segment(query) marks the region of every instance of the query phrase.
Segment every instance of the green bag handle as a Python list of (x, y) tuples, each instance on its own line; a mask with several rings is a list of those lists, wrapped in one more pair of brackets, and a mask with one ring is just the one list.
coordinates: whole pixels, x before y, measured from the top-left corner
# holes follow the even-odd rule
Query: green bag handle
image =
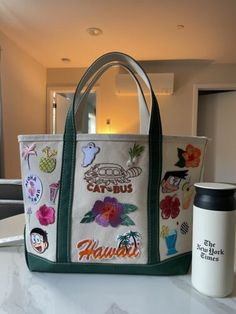
[[(68, 112), (65, 125), (63, 149), (61, 174), (59, 198), (58, 210), (57, 233), (57, 262), (63, 263), (70, 262), (71, 249), (70, 245), (71, 241), (71, 214), (73, 201), (74, 173), (76, 161), (76, 140), (77, 134), (75, 122), (75, 115), (81, 104), (85, 100), (94, 84), (105, 71), (111, 66), (120, 65), (128, 71), (134, 79), (137, 85), (140, 97), (138, 98), (142, 101), (141, 112), (147, 111), (147, 107), (140, 83), (137, 75), (142, 78), (144, 82), (147, 86), (150, 92), (151, 100), (151, 111), (148, 129), (149, 139), (149, 173), (148, 196), (148, 263), (152, 264), (159, 261), (159, 243), (158, 239), (159, 231), (158, 229), (159, 225), (159, 190), (161, 177), (162, 163), (162, 131), (160, 115), (158, 103), (148, 78), (146, 74), (138, 63), (134, 59), (127, 55), (119, 52), (104, 54), (92, 64), (87, 70), (81, 79), (76, 90), (73, 103)], [(81, 93), (85, 86), (90, 81), (85, 93)]]
[[(110, 63), (103, 66), (96, 74), (91, 72), (89, 73), (91, 77), (88, 77), (87, 80), (78, 85), (77, 89), (76, 89), (74, 101), (75, 105), (75, 111), (77, 115), (77, 117), (82, 118), (83, 112), (83, 111), (81, 104), (86, 103), (87, 98), (92, 88), (93, 88), (97, 81), (102, 75), (105, 71), (113, 65), (116, 66), (120, 66), (124, 68), (133, 78), (137, 86), (138, 95), (139, 103), (139, 110), (140, 130), (140, 134), (145, 133), (143, 134), (148, 134), (149, 121), (150, 115), (148, 107), (140, 84), (137, 78), (129, 68), (125, 65), (119, 62), (114, 62), (116, 63)], [(83, 93), (83, 84), (88, 85), (87, 89)], [(77, 126), (77, 131), (80, 131), (80, 126), (78, 121)], [(89, 83), (89, 78), (92, 78), (90, 82)]]
[[(138, 66), (136, 62), (131, 62), (129, 58), (128, 60), (126, 55), (119, 53), (114, 53), (110, 54), (107, 54), (104, 56), (106, 60), (104, 65), (104, 57), (99, 58), (96, 62), (84, 75), (78, 85), (75, 93), (74, 102), (74, 110), (78, 115), (79, 117), (82, 116), (82, 112), (80, 112), (80, 106), (87, 98), (89, 93), (96, 83), (100, 77), (106, 70), (112, 66), (116, 66), (118, 65), (126, 69), (133, 78), (137, 86), (138, 95), (139, 101), (139, 106), (140, 114), (139, 112), (140, 124), (140, 133), (148, 134), (148, 131), (149, 111), (138, 77), (140, 77), (145, 83), (149, 90), (150, 94), (150, 98), (152, 98), (151, 91), (151, 85), (149, 80), (144, 71)], [(88, 85), (84, 93), (82, 91), (86, 85)], [(137, 78), (134, 72), (134, 68), (138, 76)], [(115, 55), (116, 61), (113, 60)], [(77, 125), (77, 129), (80, 127)]]

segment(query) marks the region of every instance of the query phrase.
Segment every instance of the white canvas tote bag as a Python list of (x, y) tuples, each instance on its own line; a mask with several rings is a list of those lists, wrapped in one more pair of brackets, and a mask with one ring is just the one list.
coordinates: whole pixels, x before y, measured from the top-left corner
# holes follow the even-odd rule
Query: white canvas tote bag
[[(196, 137), (179, 137), (163, 136), (158, 105), (149, 80), (144, 71), (134, 59), (122, 53), (109, 53), (96, 60), (86, 72), (78, 85), (74, 98), (73, 106), (69, 110), (66, 121), (64, 135), (19, 135), (25, 215), (26, 219), (25, 238), (26, 258), (29, 269), (33, 271), (60, 272), (86, 272), (160, 275), (182, 274), (187, 272), (191, 261), (191, 239), (193, 184), (200, 179), (207, 139)], [(136, 83), (139, 97), (140, 127), (140, 134), (129, 135), (111, 134), (82, 134), (76, 131), (75, 118), (76, 111), (80, 114), (82, 104), (86, 103), (88, 93), (102, 74), (110, 67), (119, 65), (128, 71)], [(150, 114), (143, 94), (140, 82), (142, 79), (151, 94)], [(86, 91), (82, 91), (86, 85)]]

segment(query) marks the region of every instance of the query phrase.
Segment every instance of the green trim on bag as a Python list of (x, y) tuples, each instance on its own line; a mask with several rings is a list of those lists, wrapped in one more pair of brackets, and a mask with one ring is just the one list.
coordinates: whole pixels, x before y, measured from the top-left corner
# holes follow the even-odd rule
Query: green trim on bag
[(27, 259), (26, 259), (29, 270), (34, 271), (44, 272), (73, 273), (95, 273), (118, 274), (131, 274), (135, 275), (139, 274), (144, 275), (182, 275), (187, 273), (189, 269), (191, 262), (191, 251), (183, 254), (173, 257), (159, 263), (150, 265), (124, 264), (113, 264), (77, 263), (64, 263), (52, 262), (45, 259), (39, 256), (29, 253), (27, 253)]
[(162, 135), (161, 122), (159, 108), (155, 95), (152, 90), (154, 103), (152, 105), (152, 111), (150, 124), (149, 145), (149, 172), (148, 195), (148, 264), (154, 264), (160, 261), (159, 246), (159, 190), (161, 178), (162, 164)]
[[(73, 199), (75, 163), (76, 153), (76, 131), (72, 123), (66, 123), (67, 126), (65, 130), (64, 137), (64, 142), (62, 160), (62, 164), (60, 184), (59, 201), (58, 208), (57, 231), (57, 250), (56, 254), (57, 258), (57, 261), (63, 262), (70, 261), (70, 245), (71, 235), (70, 231), (71, 221), (71, 215)], [(74, 113), (72, 109), (67, 116), (67, 122), (72, 120)]]

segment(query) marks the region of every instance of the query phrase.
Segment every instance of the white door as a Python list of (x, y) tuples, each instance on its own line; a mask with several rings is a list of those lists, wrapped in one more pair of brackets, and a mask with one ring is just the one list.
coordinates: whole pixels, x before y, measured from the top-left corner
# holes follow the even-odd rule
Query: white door
[[(87, 133), (96, 133), (96, 92), (90, 92), (86, 101), (81, 108), (80, 112), (77, 113), (76, 117), (76, 121), (77, 127), (80, 132)], [(63, 134), (64, 132), (65, 123), (68, 110), (73, 100), (74, 93), (60, 93), (56, 92), (56, 109), (55, 120), (56, 118), (55, 125), (55, 133)]]
[(205, 164), (205, 170), (204, 181), (219, 182), (236, 183), (236, 91), (231, 92), (220, 92), (212, 94), (202, 95), (199, 96), (198, 111), (198, 129), (197, 131), (198, 135), (203, 135), (212, 139), (209, 144), (207, 150)]
[(67, 113), (71, 102), (69, 98), (58, 93), (56, 93), (56, 102), (57, 106), (56, 111), (56, 133), (63, 134), (64, 132), (65, 122)]

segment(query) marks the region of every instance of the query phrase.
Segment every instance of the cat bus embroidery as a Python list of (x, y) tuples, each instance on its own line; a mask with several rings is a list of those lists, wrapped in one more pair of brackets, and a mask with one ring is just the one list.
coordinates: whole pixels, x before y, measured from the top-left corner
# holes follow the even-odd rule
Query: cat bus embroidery
[(99, 163), (101, 164), (96, 164), (89, 169), (89, 170), (84, 173), (84, 178), (87, 182), (87, 190), (91, 192), (97, 192), (102, 193), (106, 192), (121, 193), (131, 193), (133, 190), (132, 184), (130, 183), (132, 178), (139, 176), (142, 172), (142, 169), (139, 167), (132, 167), (126, 170), (121, 166), (117, 164), (109, 163)]

